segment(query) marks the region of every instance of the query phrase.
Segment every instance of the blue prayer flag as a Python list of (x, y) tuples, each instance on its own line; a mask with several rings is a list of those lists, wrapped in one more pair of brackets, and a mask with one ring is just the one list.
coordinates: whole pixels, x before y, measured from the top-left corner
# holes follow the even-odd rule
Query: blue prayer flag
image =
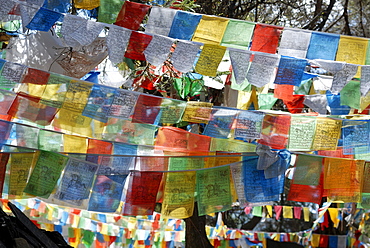
[(29, 24), (26, 26), (28, 29), (42, 31), (47, 32), (55, 23), (57, 21), (62, 17), (62, 14), (45, 8), (41, 7), (35, 15)]
[(302, 83), (301, 82), (304, 72), (305, 68), (307, 64), (307, 60), (303, 59), (294, 58), (285, 56), (281, 56), (276, 77), (274, 83), (277, 84), (284, 84), (298, 86)]
[(308, 49), (306, 57), (308, 59), (318, 59), (331, 60), (335, 60), (337, 50), (340, 37), (340, 35), (338, 34), (320, 33), (316, 32), (312, 32), (311, 37), (310, 43)]
[(264, 174), (264, 170), (257, 170), (258, 158), (244, 158), (243, 165), (243, 171), (245, 192), (246, 200), (249, 202), (258, 202), (279, 201), (280, 195), (283, 191), (284, 181), (284, 175), (267, 179), (266, 179)]
[(202, 17), (203, 16), (199, 14), (195, 14), (183, 11), (177, 11), (177, 12), (173, 20), (171, 28), (168, 36), (172, 38), (179, 39), (187, 40), (191, 40), (192, 37)]
[(55, 11), (61, 13), (66, 13), (68, 12), (71, 5), (70, 0), (45, 0), (45, 1), (42, 7), (47, 9)]
[(349, 106), (345, 105), (341, 105), (340, 100), (340, 94), (337, 95), (333, 94), (327, 94), (327, 101), (330, 108), (331, 115), (347, 115), (350, 111), (351, 108)]

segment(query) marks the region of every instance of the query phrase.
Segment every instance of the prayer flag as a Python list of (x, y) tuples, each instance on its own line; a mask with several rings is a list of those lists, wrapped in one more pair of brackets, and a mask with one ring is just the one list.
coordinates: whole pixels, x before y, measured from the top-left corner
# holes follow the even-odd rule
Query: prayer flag
[(74, 3), (76, 8), (82, 9), (91, 10), (100, 6), (100, 0), (75, 0), (75, 2)]
[(110, 25), (109, 27), (109, 31), (106, 39), (109, 56), (109, 58), (112, 62), (113, 64), (117, 64), (122, 62), (124, 60), (124, 56), (131, 34), (132, 31), (115, 25)]
[(197, 123), (208, 123), (212, 109), (213, 103), (203, 102), (188, 101), (187, 104), (182, 120), (185, 121)]
[(178, 40), (176, 44), (176, 47), (170, 59), (175, 69), (179, 70), (181, 72), (185, 73), (190, 71), (193, 69), (194, 63), (198, 54), (200, 50), (201, 44)]
[(209, 122), (208, 122), (203, 134), (211, 137), (218, 138), (227, 138), (229, 137), (234, 120), (239, 111), (236, 109), (229, 108), (223, 107), (213, 107), (212, 109), (211, 118)]
[(114, 24), (119, 26), (133, 30), (138, 30), (145, 16), (150, 8), (150, 6), (148, 5), (143, 4), (129, 1), (125, 1), (121, 9), (120, 10), (115, 23)]
[(295, 168), (294, 175), (293, 179), (295, 184), (306, 185), (310, 185), (315, 186), (319, 185), (319, 183), (321, 175), (323, 162), (323, 158), (321, 157), (312, 156), (300, 154), (297, 158), (295, 164)]
[(266, 24), (262, 24), (258, 23), (255, 27), (252, 40), (251, 51), (257, 51), (267, 53), (275, 54), (277, 49), (280, 36), (281, 32), (283, 29), (283, 27), (275, 26)]
[(164, 63), (167, 59), (169, 55), (171, 49), (174, 42), (174, 40), (170, 38), (158, 35), (153, 35), (153, 37), (150, 43), (147, 47), (144, 52), (146, 60), (151, 64), (157, 67), (158, 67)]
[(120, 205), (122, 195), (127, 175), (97, 175), (93, 186), (91, 195), (89, 199), (89, 204), (88, 209), (89, 211), (108, 212), (116, 212)]
[(311, 37), (310, 43), (308, 48), (306, 58), (309, 59), (318, 59), (331, 60), (335, 60), (335, 58), (337, 50), (340, 37), (340, 35), (336, 34), (323, 33), (317, 32), (312, 32)]
[(90, 192), (92, 185), (98, 166), (99, 165), (95, 164), (73, 158), (69, 158), (68, 162), (65, 168), (57, 190), (55, 194), (55, 197), (60, 200), (72, 203), (74, 205), (78, 206), (82, 204), (82, 200), (89, 198)]
[(267, 145), (274, 149), (284, 149), (288, 142), (289, 129), (290, 125), (291, 118), (289, 115), (285, 115), (279, 114), (280, 115), (272, 114), (266, 114), (262, 123), (261, 138), (259, 141), (260, 144)]
[(182, 219), (191, 217), (193, 215), (194, 201), (194, 194), (196, 183), (196, 171), (189, 171), (187, 172), (178, 172), (167, 173), (166, 175), (161, 215), (168, 217)]
[(14, 6), (16, 2), (12, 0), (1, 0), (0, 3), (2, 7), (1, 6), (0, 15), (0, 19), (1, 21), (6, 20), (6, 17), (7, 19), (9, 13), (12, 9)]
[[(359, 65), (363, 65), (365, 64), (367, 48), (368, 44), (368, 39), (364, 38), (354, 37), (341, 35), (339, 41), (338, 48), (335, 61), (344, 61), (348, 63)], [(352, 52), (348, 53), (348, 51), (349, 50)]]
[(166, 8), (155, 6), (153, 6), (150, 11), (148, 21), (145, 27), (145, 32), (147, 33), (168, 36), (172, 25), (173, 24), (173, 20), (176, 14), (177, 10), (170, 8)]
[(186, 102), (173, 99), (170, 99), (164, 98), (161, 104), (160, 117), (160, 123), (167, 123), (171, 124), (178, 123), (180, 122), (186, 107)]
[(245, 81), (247, 76), (250, 60), (252, 53), (248, 51), (235, 50), (231, 49), (229, 51), (230, 61), (231, 59), (232, 70), (235, 78), (236, 84), (240, 85), (241, 84)]
[[(10, 159), (10, 171), (8, 190), (9, 198), (13, 199), (16, 198), (27, 198), (23, 191), (26, 187), (29, 175), (32, 168), (37, 159), (36, 153), (12, 153)], [(2, 166), (6, 167), (6, 164)]]
[(360, 81), (356, 81), (352, 80), (354, 81), (350, 81), (342, 88), (340, 96), (340, 101), (341, 105), (346, 105), (352, 108), (356, 109), (360, 109), (361, 92), (360, 91)]
[(302, 29), (300, 30), (288, 28), (284, 28), (281, 38), (278, 50), (278, 54), (286, 56), (289, 56), (299, 58), (306, 58), (306, 55), (308, 47), (310, 43), (311, 33), (311, 31), (304, 30)]
[(277, 84), (286, 84), (290, 85), (299, 86), (301, 83), (302, 78), (305, 68), (307, 65), (307, 60), (303, 59), (299, 59), (283, 56), (281, 56), (278, 67), (278, 69), (274, 83)]
[(48, 198), (54, 189), (64, 168), (68, 160), (68, 157), (57, 153), (50, 152), (44, 151), (40, 151), (38, 156), (37, 161), (24, 190), (24, 192), (28, 193), (32, 195), (39, 196), (44, 198)]
[(160, 111), (160, 106), (162, 102), (162, 98), (146, 94), (140, 94), (136, 104), (135, 107), (132, 118), (133, 122), (144, 123), (153, 124), (158, 122), (157, 118)]
[(203, 215), (212, 213), (217, 212), (225, 211), (231, 208), (232, 199), (231, 195), (230, 182), (230, 167), (226, 166), (217, 168), (217, 167), (210, 169), (204, 170), (200, 170), (196, 172), (197, 193), (197, 200), (199, 215)]
[(120, 11), (122, 7), (122, 6), (126, 1), (124, 2), (120, 0), (100, 0), (100, 5), (98, 11), (98, 20), (99, 22), (111, 24), (115, 22)]
[(316, 118), (312, 117), (296, 116), (293, 115), (291, 119), (290, 129), (289, 132), (289, 136), (288, 149), (294, 151), (310, 151), (312, 146), (313, 140), (315, 135), (316, 125)]
[(255, 23), (242, 20), (236, 20), (230, 19), (229, 21), (223, 37), (221, 43), (222, 46), (230, 47), (247, 50), (248, 49), (255, 26)]
[(114, 96), (113, 100), (108, 113), (108, 117), (120, 118), (125, 119), (129, 119), (133, 113), (135, 107), (137, 102), (137, 100), (140, 95), (139, 93), (132, 91), (125, 90), (121, 89), (117, 89)]
[(129, 181), (129, 189), (127, 193), (125, 203), (123, 209), (122, 215), (150, 215), (153, 213), (155, 206), (157, 195), (162, 177), (162, 173), (154, 172), (143, 172), (135, 171), (130, 173)]
[(214, 77), (217, 75), (217, 70), (220, 63), (225, 53), (226, 49), (226, 47), (220, 46), (218, 45), (204, 44), (202, 51), (196, 65), (195, 69), (197, 73), (207, 76)]
[(147, 47), (151, 41), (153, 37), (144, 33), (133, 31), (131, 34), (127, 48), (124, 56), (129, 59), (145, 61), (145, 57), (144, 52)]
[(341, 105), (340, 98), (341, 98), (340, 94), (337, 95), (333, 94), (329, 94), (327, 93), (326, 95), (328, 104), (330, 111), (331, 115), (347, 115), (350, 111), (350, 107), (346, 105)]
[[(320, 204), (322, 200), (323, 194), (323, 173), (321, 173), (319, 184), (316, 186), (295, 184), (293, 179), (291, 183), (289, 191), (287, 198), (288, 201), (309, 202)], [(305, 217), (305, 221), (310, 221), (308, 220), (310, 219), (306, 220), (306, 215), (304, 211)]]
[(262, 121), (264, 117), (264, 113), (260, 112), (248, 111), (239, 111), (238, 115), (236, 116), (235, 125), (234, 138), (237, 139), (245, 140), (252, 139), (259, 139), (260, 137), (261, 129), (262, 125)]
[(274, 81), (276, 76), (276, 67), (278, 66), (280, 58), (278, 55), (270, 54), (255, 53), (251, 62), (246, 78), (247, 78), (249, 83), (258, 87), (261, 87), (265, 85)]
[(207, 44), (219, 45), (221, 41), (229, 21), (229, 19), (220, 17), (205, 15), (203, 15), (197, 27), (193, 36), (192, 41)]
[(342, 124), (340, 120), (336, 120), (327, 118), (323, 118), (317, 117), (316, 120), (316, 129), (312, 150), (336, 150), (341, 129)]
[(175, 15), (173, 19), (170, 31), (168, 35), (170, 37), (176, 39), (187, 40), (191, 40), (194, 33), (199, 23), (202, 16), (201, 14), (187, 12), (185, 11), (178, 10)]
[(40, 129), (38, 136), (38, 148), (42, 150), (56, 152), (61, 152), (63, 151), (62, 147), (63, 143), (63, 134), (55, 131)]
[(30, 23), (28, 23), (26, 27), (29, 29), (34, 30), (42, 31), (46, 32), (50, 30), (50, 29), (55, 23), (57, 21), (62, 17), (62, 14), (45, 8), (41, 7), (33, 17)]

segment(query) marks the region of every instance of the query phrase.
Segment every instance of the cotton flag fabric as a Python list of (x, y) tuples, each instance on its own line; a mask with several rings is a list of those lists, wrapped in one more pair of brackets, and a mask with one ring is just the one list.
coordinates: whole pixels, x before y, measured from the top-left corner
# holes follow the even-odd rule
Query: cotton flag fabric
[(278, 55), (267, 54), (259, 53), (255, 53), (246, 77), (249, 83), (258, 87), (261, 87), (265, 85), (274, 81), (275, 80), (276, 72), (275, 73), (277, 65), (278, 66), (280, 58)]
[(147, 47), (151, 41), (153, 36), (140, 32), (133, 31), (131, 34), (127, 48), (124, 56), (129, 59), (145, 61), (145, 56), (144, 52)]
[(106, 39), (109, 57), (109, 58), (113, 64), (121, 63), (124, 59), (124, 56), (131, 34), (132, 31), (128, 29), (122, 28), (118, 26), (114, 25), (110, 25), (109, 27), (109, 31)]
[(283, 29), (282, 27), (264, 24), (256, 24), (254, 31), (251, 48), (250, 50), (253, 51), (257, 51), (267, 53), (275, 54), (277, 49), (279, 40), (280, 38), (281, 32)]
[(98, 0), (76, 0), (75, 3), (75, 7), (78, 8), (82, 9), (91, 10), (100, 6), (100, 1)]
[(193, 69), (194, 63), (195, 60), (200, 50), (201, 44), (192, 42), (182, 41), (178, 40), (176, 46), (175, 50), (173, 53), (171, 57), (172, 65), (173, 63), (174, 68), (181, 72), (185, 73), (190, 71)]
[(278, 69), (274, 83), (277, 84), (287, 84), (291, 85), (298, 86), (301, 84), (301, 80), (303, 76), (303, 73), (308, 62), (304, 59), (299, 59), (283, 56), (280, 59)]
[(316, 131), (314, 139), (313, 144), (312, 150), (336, 150), (338, 144), (338, 140), (340, 136), (340, 132), (342, 124), (341, 121), (333, 119), (327, 119), (318, 117), (316, 121)]
[(361, 97), (360, 86), (360, 82), (358, 81), (356, 81), (352, 80), (354, 81), (349, 81), (342, 89), (341, 91), (340, 98), (341, 105), (346, 105), (352, 108), (356, 109), (360, 109), (360, 101)]
[(179, 10), (178, 10), (175, 15), (173, 19), (172, 23), (168, 36), (175, 39), (187, 40), (191, 40), (194, 33), (199, 23), (202, 16), (201, 14), (192, 13)]
[(309, 44), (310, 44), (311, 32), (309, 31), (293, 29), (288, 28), (284, 28), (281, 38), (278, 50), (278, 54), (286, 56), (289, 56), (299, 58), (306, 58), (306, 55)]
[(78, 16), (70, 15), (66, 15), (64, 19), (62, 27), (61, 32), (67, 44), (72, 47), (77, 46), (85, 46), (91, 44), (98, 36), (103, 29), (105, 24), (88, 20)]
[(216, 17), (207, 15), (203, 15), (201, 19), (193, 36), (192, 41), (197, 42), (199, 42), (207, 44), (219, 45), (220, 44), (228, 23), (230, 19), (220, 17)]
[(310, 151), (312, 146), (313, 140), (315, 135), (316, 123), (316, 118), (300, 116), (297, 116), (293, 115), (291, 119), (289, 134), (289, 136), (288, 149), (294, 151)]
[(206, 127), (203, 134), (211, 137), (218, 138), (228, 138), (229, 134), (230, 134), (232, 125), (237, 114), (238, 114), (238, 110), (229, 108), (221, 107), (213, 107), (212, 109), (211, 118)]
[(223, 46), (247, 50), (249, 46), (254, 29), (255, 25), (256, 24), (251, 22), (238, 20), (229, 20), (229, 22), (222, 39), (221, 44)]
[(5, 20), (7, 17), (9, 12), (11, 11), (15, 4), (15, 1), (11, 0), (1, 0), (0, 3), (2, 7), (0, 11), (0, 20)]
[(135, 31), (139, 29), (140, 25), (151, 6), (143, 4), (129, 1), (125, 1), (118, 15), (115, 23), (114, 24), (125, 28), (130, 29)]
[(164, 36), (158, 35), (153, 35), (153, 37), (150, 43), (147, 47), (144, 52), (146, 60), (151, 64), (157, 67), (163, 64), (163, 63), (168, 57), (172, 46), (174, 42), (174, 40), (170, 38)]
[(261, 112), (245, 111), (239, 111), (238, 115), (236, 117), (235, 122), (235, 126), (234, 137), (237, 139), (243, 140), (254, 139), (259, 139), (261, 131), (262, 123), (264, 116), (265, 115)]
[[(345, 36), (341, 35), (340, 38), (336, 57), (335, 61), (344, 61), (347, 63), (360, 65), (364, 65), (366, 60), (367, 47), (368, 39), (356, 37)], [(349, 50), (352, 52), (348, 53), (348, 51)]]
[(55, 23), (58, 20), (62, 17), (62, 14), (45, 8), (41, 7), (31, 20), (26, 26), (28, 29), (42, 31), (47, 32)]
[(306, 95), (303, 103), (314, 111), (320, 114), (325, 115), (327, 114), (327, 99), (325, 95)]
[(340, 100), (341, 98), (340, 94), (331, 94), (327, 93), (326, 96), (327, 96), (327, 100), (331, 115), (347, 115), (350, 111), (350, 107), (346, 105), (342, 105)]
[(322, 157), (318, 157), (303, 155), (298, 155), (297, 159), (295, 163), (294, 182), (295, 184), (306, 185), (310, 185), (315, 186), (319, 185), (320, 181), (321, 173), (323, 170), (323, 159)]
[(199, 60), (198, 60), (195, 68), (196, 72), (205, 76), (215, 77), (217, 74), (217, 69), (226, 51), (226, 47), (221, 46), (217, 45), (205, 44), (200, 55)]
[(194, 203), (195, 199), (194, 194), (196, 183), (196, 171), (189, 171), (187, 172), (167, 173), (165, 181), (164, 193), (161, 214), (164, 216), (181, 219), (187, 218), (193, 216)]
[(230, 209), (232, 201), (230, 186), (230, 167), (226, 166), (227, 167), (212, 168), (212, 169), (196, 171), (197, 194), (197, 200), (199, 215), (203, 215), (226, 210)]
[(262, 125), (261, 138), (259, 142), (261, 144), (269, 146), (274, 149), (284, 149), (288, 143), (288, 138), (290, 123), (290, 115), (283, 115), (267, 114), (264, 118), (263, 124)]
[(148, 33), (166, 36), (168, 36), (172, 25), (173, 24), (173, 20), (176, 14), (177, 10), (170, 8), (165, 8), (154, 6), (150, 9), (150, 13), (148, 21), (145, 28), (145, 32)]
[(100, 0), (100, 4), (98, 12), (98, 20), (99, 22), (111, 24), (115, 22), (120, 11), (123, 5), (126, 1), (124, 2), (120, 0)]
[(370, 88), (370, 66), (361, 66), (361, 80), (360, 78), (361, 85), (360, 83), (361, 96), (364, 96), (369, 92)]
[(311, 38), (307, 52), (306, 58), (311, 60), (316, 59), (331, 60), (335, 60), (337, 50), (340, 37), (340, 35), (336, 34), (323, 33), (317, 32), (312, 32), (311, 37)]
[(248, 71), (250, 60), (252, 53), (248, 51), (235, 50), (231, 49), (230, 48), (229, 53), (234, 76), (237, 84), (239, 85), (243, 83), (246, 78)]
[(336, 94), (340, 92), (355, 75), (357, 74), (359, 66), (358, 65), (350, 64), (346, 63), (341, 70), (334, 74), (334, 76), (331, 89), (330, 89), (333, 94)]
[(162, 177), (162, 173), (152, 172), (143, 172), (135, 171), (130, 174), (129, 180), (129, 189), (126, 196), (125, 203), (123, 210), (122, 215), (151, 215), (154, 210), (158, 191)]

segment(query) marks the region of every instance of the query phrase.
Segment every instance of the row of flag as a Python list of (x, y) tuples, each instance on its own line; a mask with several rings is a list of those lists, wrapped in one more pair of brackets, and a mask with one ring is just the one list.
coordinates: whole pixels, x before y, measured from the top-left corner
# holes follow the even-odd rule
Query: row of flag
[[(117, 215), (105, 214), (101, 213), (97, 214), (78, 209), (57, 207), (46, 203), (37, 199), (29, 199), (27, 200), (16, 200), (15, 203), (20, 209), (30, 209), (29, 217), (40, 227), (50, 231), (59, 231), (68, 239), (71, 244), (77, 245), (82, 242), (87, 248), (95, 242), (107, 242), (120, 247), (127, 247), (146, 244), (154, 245), (154, 247), (162, 247), (162, 242), (180, 243), (184, 241), (184, 222), (179, 220), (165, 219), (162, 220), (158, 213), (145, 219), (137, 217), (124, 217)], [(340, 236), (312, 233), (312, 230), (288, 233), (257, 232), (234, 229), (229, 229), (221, 223), (221, 226), (211, 227), (206, 225), (206, 232), (213, 246), (221, 247), (225, 242), (229, 242), (229, 247), (244, 247), (245, 244), (251, 245), (264, 244), (264, 239), (271, 239), (283, 242), (296, 242), (305, 245), (311, 244), (314, 247), (346, 247), (347, 242), (352, 248), (355, 243), (361, 243), (349, 235)], [(331, 218), (332, 212), (340, 214), (347, 209), (327, 208)], [(368, 218), (369, 213), (365, 213), (363, 218)], [(48, 220), (50, 222), (42, 222), (42, 219)], [(321, 223), (325, 224), (324, 219)], [(118, 223), (122, 224), (114, 226)]]
[[(174, 67), (181, 72), (189, 72), (196, 63), (195, 70), (201, 74), (208, 76), (216, 76), (217, 69), (228, 46), (233, 63), (233, 67), (238, 83), (248, 80), (252, 84), (258, 86), (266, 84), (275, 76), (272, 70), (276, 67), (280, 68), (274, 82), (281, 84), (296, 84), (301, 79), (308, 60), (321, 59), (330, 65), (323, 68), (338, 76), (333, 81), (342, 81), (343, 86), (352, 77), (364, 77), (368, 82), (367, 71), (362, 76), (357, 65), (366, 65), (368, 39), (344, 36), (286, 28), (218, 17), (195, 14), (178, 10), (158, 7), (152, 7), (150, 13), (145, 33), (137, 31), (142, 20), (149, 10), (151, 6), (128, 1), (125, 1), (114, 25), (97, 22), (73, 15), (64, 15), (42, 7), (35, 10), (35, 6), (26, 2), (17, 3), (20, 7), (23, 24), (30, 29), (42, 31), (48, 31), (56, 21), (63, 17), (63, 24), (60, 32), (67, 47), (79, 47), (91, 44), (105, 28), (110, 28), (106, 38), (109, 56), (113, 63), (119, 63), (123, 61), (124, 57), (137, 60), (146, 60), (154, 66), (160, 66), (167, 59), (175, 41), (176, 47), (171, 57)], [(17, 2), (3, 0), (10, 11)], [(262, 73), (260, 67), (270, 69)], [(347, 78), (343, 78), (343, 71), (347, 72)], [(337, 94), (339, 89), (333, 89), (333, 93)], [(251, 60), (252, 69), (248, 69)], [(261, 75), (271, 74), (266, 78)], [(275, 54), (278, 49), (278, 55)]]
[[(61, 205), (68, 205), (93, 211), (108, 212), (117, 212), (123, 215), (152, 215), (157, 201), (162, 203), (161, 215), (182, 219), (192, 216), (194, 203), (197, 202), (200, 215), (228, 210), (236, 199), (243, 204), (248, 202), (254, 203), (279, 201), (284, 189), (285, 173), (291, 162), (290, 152), (280, 152), (277, 158), (273, 158), (265, 151), (257, 151), (260, 156), (235, 156), (221, 155), (202, 158), (197, 157), (159, 156), (128, 156), (110, 158), (100, 155), (67, 156), (58, 153), (39, 150), (35, 152), (1, 152), (2, 186), (9, 199), (25, 198), (36, 196)], [(369, 208), (369, 163), (364, 161), (344, 158), (336, 158), (299, 154), (294, 164), (295, 168), (287, 199), (292, 201), (320, 203), (324, 196), (334, 201), (360, 202), (364, 208)], [(275, 205), (276, 218), (283, 209), (283, 215), (293, 216), (293, 208), (282, 208)], [(269, 212), (272, 217), (272, 209)]]

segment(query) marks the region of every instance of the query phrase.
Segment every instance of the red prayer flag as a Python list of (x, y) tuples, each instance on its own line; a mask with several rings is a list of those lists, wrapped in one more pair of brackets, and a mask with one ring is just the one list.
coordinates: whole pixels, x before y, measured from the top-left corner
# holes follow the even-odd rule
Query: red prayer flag
[(280, 99), (287, 101), (293, 101), (294, 99), (293, 91), (294, 85), (280, 84), (274, 84), (275, 89), (274, 92), (274, 97)]
[(124, 56), (131, 59), (135, 60), (139, 60), (143, 61), (146, 60), (144, 53), (143, 53), (151, 41), (152, 40), (152, 36), (144, 33), (133, 31), (131, 34), (127, 48)]
[(304, 107), (304, 104), (303, 104), (305, 97), (305, 95), (292, 95), (293, 99), (291, 101), (283, 100), (284, 104), (286, 105), (290, 113), (301, 113)]
[(262, 125), (261, 138), (259, 141), (261, 144), (269, 146), (274, 149), (285, 149), (288, 142), (288, 137), (289, 133), (290, 123), (291, 116), (287, 115), (273, 114), (266, 114), (263, 121)]
[(22, 83), (33, 84), (46, 85), (48, 82), (48, 78), (49, 80), (50, 73), (40, 70), (32, 68), (28, 68), (26, 73), (23, 78)]
[(130, 174), (129, 189), (127, 193), (122, 215), (152, 215), (155, 207), (157, 195), (162, 178), (162, 173), (154, 172), (143, 172), (135, 171)]
[(150, 6), (148, 5), (137, 3), (135, 2), (125, 1), (117, 17), (115, 24), (116, 25), (129, 29), (134, 30), (138, 30), (145, 16), (150, 8)]
[(160, 106), (162, 102), (162, 98), (149, 95), (145, 94), (140, 94), (137, 101), (132, 119), (132, 122), (154, 124), (155, 121), (160, 110)]
[(276, 26), (265, 24), (256, 24), (255, 27), (252, 41), (251, 50), (252, 51), (257, 51), (267, 53), (275, 54), (278, 46), (280, 35), (283, 29), (283, 27)]

